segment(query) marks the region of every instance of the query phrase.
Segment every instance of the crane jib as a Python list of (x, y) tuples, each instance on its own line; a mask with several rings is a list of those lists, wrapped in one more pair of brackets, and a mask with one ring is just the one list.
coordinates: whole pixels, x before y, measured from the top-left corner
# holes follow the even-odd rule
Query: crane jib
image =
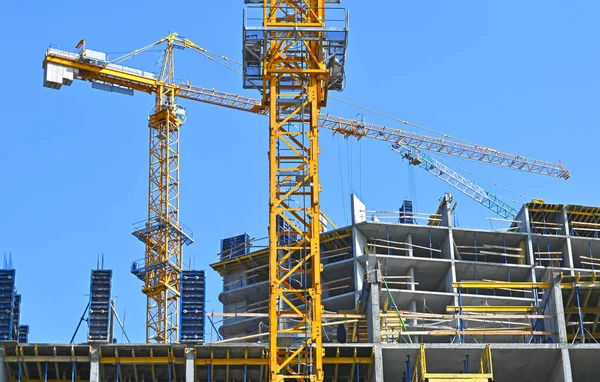
[[(533, 159), (518, 155), (506, 153), (489, 148), (455, 141), (448, 139), (432, 137), (420, 134), (378, 125), (365, 123), (361, 121), (339, 117), (322, 113), (319, 117), (319, 126), (348, 137), (377, 139), (391, 143), (405, 143), (422, 149), (524, 171), (565, 179), (570, 177), (569, 172), (562, 164)], [(81, 72), (74, 79), (90, 81), (98, 79), (108, 83), (126, 87), (147, 93), (154, 93), (159, 85), (158, 80), (132, 73), (89, 63), (84, 63), (76, 58), (67, 56), (61, 51), (56, 49), (48, 53), (44, 62), (44, 68), (49, 62), (71, 69), (77, 69)], [(222, 92), (217, 90), (197, 87), (189, 84), (182, 84), (166, 85), (174, 88), (178, 97), (194, 101), (211, 104), (264, 115), (268, 115), (268, 109), (264, 108), (260, 100), (232, 93)], [(68, 80), (64, 80), (60, 85), (69, 85)]]

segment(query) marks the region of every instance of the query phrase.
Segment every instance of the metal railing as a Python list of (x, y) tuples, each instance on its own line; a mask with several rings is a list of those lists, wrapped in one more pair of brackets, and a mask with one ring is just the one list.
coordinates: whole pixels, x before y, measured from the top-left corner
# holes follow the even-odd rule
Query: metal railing
[(480, 359), (480, 368), (478, 373), (470, 373), (468, 369), (463, 373), (429, 373), (427, 370), (425, 346), (421, 344), (411, 380), (413, 382), (425, 382), (429, 380), (445, 380), (449, 381), (453, 380), (472, 381), (480, 381), (486, 379), (490, 381), (493, 380), (493, 375), (492, 358), (490, 345), (487, 344)]

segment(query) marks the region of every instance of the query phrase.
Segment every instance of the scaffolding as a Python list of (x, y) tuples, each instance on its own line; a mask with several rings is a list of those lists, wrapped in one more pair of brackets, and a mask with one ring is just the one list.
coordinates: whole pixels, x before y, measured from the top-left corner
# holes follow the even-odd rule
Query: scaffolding
[(600, 281), (595, 273), (587, 275), (578, 273), (575, 275), (565, 275), (561, 274), (561, 287), (563, 290), (563, 296), (567, 334), (568, 340), (572, 343), (597, 343), (600, 338), (600, 333), (597, 331), (600, 318)]

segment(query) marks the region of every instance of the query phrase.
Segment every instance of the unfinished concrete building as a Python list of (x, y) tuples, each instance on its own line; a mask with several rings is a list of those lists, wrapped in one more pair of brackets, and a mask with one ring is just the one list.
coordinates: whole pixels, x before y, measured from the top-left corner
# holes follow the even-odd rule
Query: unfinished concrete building
[[(428, 215), (417, 214), (405, 206), (397, 211), (371, 211), (356, 197), (352, 198), (352, 225), (327, 231), (322, 234), (324, 326), (324, 368), (326, 381), (528, 381), (596, 381), (600, 370), (599, 320), (600, 314), (600, 285), (595, 275), (600, 263), (600, 208), (538, 203), (525, 204), (508, 228), (496, 230), (475, 230), (452, 226), (451, 196), (445, 195), (436, 214)], [(207, 315), (220, 334), (209, 344), (110, 344), (105, 334), (90, 330), (86, 344), (35, 344), (15, 340), (4, 341), (1, 353), (0, 381), (228, 381), (269, 381), (267, 340), (268, 252), (245, 234), (228, 242), (219, 262), (211, 266), (224, 277), (220, 296), (224, 314)]]
[[(596, 280), (596, 270), (600, 265), (600, 225), (596, 220), (600, 213), (597, 207), (546, 204), (540, 202), (525, 204), (508, 228), (497, 230), (478, 230), (452, 227), (451, 195), (445, 194), (436, 215), (420, 215), (405, 211), (369, 211), (357, 197), (352, 197), (353, 225), (322, 233), (323, 299), (326, 320), (324, 338), (328, 349), (343, 349), (355, 354), (364, 351), (364, 346), (372, 350), (373, 362), (366, 365), (356, 362), (343, 377), (339, 366), (325, 376), (327, 380), (409, 381), (428, 372), (428, 380), (436, 380), (436, 373), (467, 374), (477, 380), (511, 381), (595, 381), (600, 370), (597, 341), (600, 312), (600, 284)], [(219, 334), (225, 343), (249, 342), (264, 343), (268, 334), (268, 254), (266, 248), (246, 248), (242, 251), (223, 253), (220, 261), (211, 266), (223, 276), (223, 290), (219, 296), (224, 312)]]

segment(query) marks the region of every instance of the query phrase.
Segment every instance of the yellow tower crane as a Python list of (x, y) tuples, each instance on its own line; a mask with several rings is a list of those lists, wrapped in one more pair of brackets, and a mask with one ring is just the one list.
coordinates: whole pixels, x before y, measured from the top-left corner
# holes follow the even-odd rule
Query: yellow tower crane
[[(178, 342), (179, 308), (180, 285), (179, 278), (183, 263), (183, 246), (193, 243), (192, 233), (180, 222), (179, 199), (179, 149), (180, 129), (185, 120), (186, 110), (175, 102), (179, 89), (174, 80), (174, 60), (173, 51), (175, 47), (204, 50), (188, 40), (179, 38), (176, 34), (171, 34), (155, 43), (109, 62), (106, 53), (86, 49), (84, 40), (79, 41), (75, 52), (51, 47), (48, 51), (44, 63), (45, 74), (44, 86), (57, 89), (64, 85), (70, 85), (73, 79), (91, 80), (93, 88), (132, 95), (135, 88), (155, 95), (155, 107), (148, 119), (150, 128), (149, 161), (148, 215), (145, 221), (134, 225), (133, 235), (145, 244), (145, 256), (143, 260), (132, 264), (132, 272), (144, 282), (143, 292), (147, 297), (146, 342), (169, 343)], [(165, 43), (164, 58), (158, 75), (121, 65), (123, 61), (155, 46)]]
[[(281, 381), (285, 378), (315, 381), (323, 381), (321, 315), (323, 311), (321, 300), (320, 217), (320, 203), (318, 121), (321, 106), (325, 105), (330, 76), (326, 63), (325, 0), (309, 0), (265, 1), (262, 6), (262, 25), (256, 27), (244, 22), (244, 63), (246, 87), (262, 90), (262, 105), (269, 110), (269, 286), (270, 381)], [(337, 55), (343, 59), (345, 55), (345, 38)], [(335, 51), (330, 59), (336, 60)]]
[(339, 27), (328, 25), (325, 0), (246, 0), (246, 3), (263, 3), (257, 7), (248, 6), (244, 19), (243, 63), (245, 87), (262, 91), (262, 107), (269, 110), (269, 358), (271, 382), (289, 379), (304, 381), (324, 381), (321, 316), (323, 312), (320, 249), (321, 217), (319, 169), (319, 118), (321, 107), (326, 105), (328, 89), (341, 90), (343, 86), (343, 71), (347, 41), (347, 15), (343, 11)]
[[(177, 342), (178, 320), (179, 277), (182, 260), (182, 246), (191, 242), (192, 236), (179, 220), (179, 130), (185, 118), (185, 110), (176, 101), (184, 99), (265, 115), (274, 115), (270, 121), (281, 127), (271, 130), (271, 180), (280, 181), (271, 188), (271, 197), (279, 204), (271, 206), (270, 232), (274, 230), (279, 248), (272, 259), (277, 259), (278, 268), (273, 267), (275, 280), (280, 280), (279, 302), (288, 309), (279, 309), (276, 338), (289, 343), (281, 352), (274, 352), (272, 370), (280, 370), (278, 378), (295, 378), (294, 373), (315, 373), (295, 379), (315, 379), (319, 374), (320, 332), (315, 332), (313, 297), (319, 290), (311, 273), (321, 271), (311, 249), (318, 249), (313, 240), (318, 240), (318, 222), (311, 223), (318, 209), (318, 175), (314, 166), (307, 166), (306, 160), (315, 165), (318, 152), (317, 140), (318, 128), (325, 128), (348, 137), (378, 139), (389, 143), (406, 144), (423, 149), (520, 170), (566, 179), (570, 173), (560, 164), (547, 162), (450, 139), (438, 138), (350, 119), (317, 113), (324, 100), (328, 88), (339, 89), (343, 80), (339, 75), (342, 56), (338, 56), (319, 69), (306, 69), (320, 78), (307, 83), (318, 92), (309, 94), (304, 88), (304, 76), (294, 73), (297, 63), (286, 69), (288, 59), (279, 60), (284, 69), (274, 68), (270, 78), (279, 77), (280, 86), (268, 85), (277, 92), (260, 100), (174, 81), (174, 48), (188, 48), (205, 54), (207, 51), (187, 39), (172, 35), (114, 60), (108, 60), (107, 54), (87, 49), (83, 40), (75, 51), (50, 46), (44, 59), (44, 86), (56, 89), (71, 85), (74, 80), (91, 82), (93, 88), (126, 94), (138, 91), (155, 95), (156, 104), (150, 119), (150, 163), (148, 220), (132, 232), (146, 244), (145, 260), (140, 264), (135, 263), (131, 270), (144, 281), (143, 291), (148, 297), (146, 338), (148, 342)], [(164, 63), (158, 76), (123, 64), (126, 60), (162, 43), (166, 43)], [(244, 75), (246, 85), (262, 79), (252, 66), (256, 64), (245, 59)], [(245, 34), (244, 54), (250, 54), (255, 42), (251, 41), (255, 31), (248, 27)], [(288, 196), (312, 201), (310, 205), (293, 204)], [(297, 98), (285, 96), (283, 92), (295, 92)], [(274, 107), (280, 99), (285, 101), (278, 108)], [(328, 74), (334, 74), (335, 81), (328, 80)], [(302, 235), (306, 232), (312, 235), (305, 239)], [(303, 125), (305, 130), (291, 127)], [(306, 342), (298, 346), (298, 338)], [(276, 97), (274, 104), (268, 97)], [(339, 47), (332, 47), (333, 51), (339, 51)], [(290, 46), (289, 54), (295, 54)], [(303, 280), (312, 284), (302, 284)]]

